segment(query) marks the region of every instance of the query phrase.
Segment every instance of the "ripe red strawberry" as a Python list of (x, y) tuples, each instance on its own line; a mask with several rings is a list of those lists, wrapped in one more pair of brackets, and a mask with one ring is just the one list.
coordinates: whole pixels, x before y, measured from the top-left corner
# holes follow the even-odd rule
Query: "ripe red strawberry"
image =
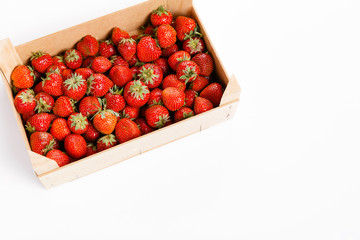
[(53, 65), (57, 66), (61, 71), (67, 68), (64, 62), (64, 60), (63, 56), (58, 55), (53, 57), (52, 56), (53, 61)]
[(113, 132), (115, 128), (117, 120), (118, 113), (114, 112), (113, 110), (107, 109), (106, 108), (106, 101), (103, 102), (105, 103), (101, 103), (103, 108), (102, 111), (100, 107), (99, 112), (95, 114), (93, 118), (93, 124), (94, 126), (100, 133), (105, 134), (109, 134)]
[(80, 113), (72, 113), (68, 118), (67, 123), (69, 128), (72, 133), (77, 134), (82, 134), (86, 132), (88, 128), (89, 124), (89, 122), (85, 116), (84, 116)]
[(51, 113), (49, 114), (50, 116), (51, 122), (52, 124), (54, 120), (58, 118), (55, 114)]
[(99, 73), (95, 73), (97, 74), (92, 74), (87, 80), (88, 86), (86, 94), (91, 95), (97, 97), (103, 97), (113, 86), (114, 85), (112, 81), (104, 75)]
[(64, 143), (65, 150), (68, 155), (73, 158), (78, 159), (82, 157), (86, 154), (87, 150), (87, 145), (85, 140), (81, 135), (75, 134), (70, 134), (65, 138)]
[(96, 55), (97, 54), (99, 49), (99, 45), (98, 41), (94, 37), (90, 35), (87, 35), (81, 39), (77, 44), (76, 47), (83, 57), (92, 56)]
[(126, 105), (121, 114), (121, 117), (124, 118), (128, 118), (132, 120), (133, 120), (139, 117), (139, 114), (140, 108), (134, 107), (130, 107), (132, 106)]
[(74, 100), (78, 101), (83, 98), (87, 90), (87, 83), (85, 79), (80, 75), (76, 74), (78, 73), (73, 73), (71, 77), (63, 82), (63, 90), (64, 94)]
[(139, 61), (136, 54), (128, 61), (129, 66), (131, 67), (136, 66), (140, 67), (143, 63)]
[(60, 167), (64, 166), (70, 163), (70, 159), (68, 155), (65, 153), (57, 149), (52, 149), (54, 150), (50, 150), (46, 155), (46, 157), (51, 159), (55, 161), (58, 165)]
[(126, 84), (124, 91), (124, 97), (127, 104), (133, 107), (138, 107), (138, 108), (146, 104), (150, 96), (150, 92), (148, 88), (144, 83), (139, 80), (135, 80)]
[(50, 114), (46, 113), (39, 113), (32, 116), (28, 119), (26, 124), (25, 126), (26, 130), (30, 133), (32, 133), (36, 131), (41, 132), (47, 132), (50, 126), (51, 122), (51, 118)]
[(127, 67), (129, 67), (129, 63), (126, 61), (120, 56), (115, 55), (111, 57), (110, 56), (110, 61), (111, 61), (113, 65), (111, 66), (115, 66), (117, 65)]
[(171, 55), (168, 59), (169, 66), (170, 66), (172, 70), (176, 71), (177, 65), (181, 62), (186, 60), (190, 60), (191, 57), (189, 53), (181, 50)]
[(219, 106), (223, 94), (223, 90), (221, 85), (218, 83), (212, 83), (205, 88), (203, 90), (200, 94), (200, 98), (201, 97), (205, 98), (211, 101), (214, 107)]
[(132, 72), (128, 67), (124, 66), (117, 66), (119, 65), (112, 67), (109, 73), (109, 76), (110, 78), (116, 86), (121, 87), (125, 86), (126, 84), (132, 80)]
[(97, 145), (97, 151), (100, 152), (104, 150), (108, 149), (118, 144), (117, 140), (116, 139), (115, 135), (111, 134), (108, 134), (98, 139), (97, 142), (96, 147)]
[(178, 88), (183, 91), (185, 91), (186, 87), (185, 83), (184, 82), (179, 80), (175, 74), (171, 74), (167, 76), (166, 76), (163, 81), (162, 84), (162, 88), (164, 89), (168, 87), (173, 87)]
[[(45, 73), (48, 74), (53, 73), (57, 73), (61, 75), (62, 75), (62, 70), (60, 70), (60, 69), (57, 65), (53, 64), (49, 66)], [(66, 67), (65, 68), (66, 70)]]
[(172, 17), (173, 19), (172, 13), (165, 9), (164, 8), (163, 6), (159, 6), (156, 10), (153, 10), (150, 16), (150, 19), (153, 26), (155, 27), (159, 26), (163, 24), (171, 24), (172, 22)]
[(84, 134), (82, 134), (82, 135), (87, 142), (95, 142), (100, 136), (101, 135), (99, 131), (97, 130), (96, 129), (91, 122), (89, 122), (88, 127), (88, 128)]
[(162, 102), (162, 90), (158, 88), (155, 88), (150, 91), (150, 97), (147, 103), (149, 106), (154, 105), (160, 105), (164, 104)]
[(194, 90), (195, 91), (199, 92), (205, 88), (209, 83), (209, 79), (206, 78), (202, 76), (199, 76), (191, 83), (189, 88)]
[(94, 75), (94, 71), (92, 69), (88, 68), (79, 68), (77, 69), (76, 69), (74, 73), (82, 76), (84, 80), (88, 80), (86, 79), (89, 78), (93, 73)]
[(155, 32), (153, 31), (155, 30), (154, 26), (153, 26), (150, 24), (148, 24), (144, 29), (143, 33), (149, 35), (154, 35)]
[(127, 118), (122, 118), (124, 119), (120, 119), (118, 123), (116, 124), (115, 133), (117, 140), (121, 143), (123, 143), (137, 137), (141, 136), (141, 132), (135, 122)]
[(175, 44), (177, 39), (176, 37), (176, 33), (175, 29), (168, 24), (163, 24), (158, 27), (156, 31), (156, 36), (159, 42), (160, 47), (162, 48), (166, 48), (171, 46)]
[(71, 134), (71, 132), (68, 126), (67, 121), (63, 118), (56, 118), (52, 123), (50, 130), (51, 135), (56, 139), (60, 141), (63, 141), (66, 137), (67, 136)]
[(21, 115), (23, 122), (23, 123), (27, 123), (25, 122), (32, 116), (36, 114), (34, 110), (33, 111), (22, 114)]
[(71, 78), (71, 77), (74, 72), (73, 70), (69, 69), (64, 69), (62, 72), (62, 77), (64, 81), (70, 78)]
[(81, 67), (82, 63), (82, 55), (79, 50), (74, 49), (70, 49), (66, 51), (64, 55), (64, 58), (66, 66), (71, 69), (76, 69), (80, 67)]
[(115, 46), (117, 46), (121, 40), (121, 39), (125, 38), (129, 38), (130, 36), (126, 31), (119, 29), (121, 28), (116, 27), (112, 30), (112, 34), (111, 38)]
[(167, 108), (171, 111), (175, 111), (179, 109), (183, 106), (184, 106), (185, 100), (185, 95), (184, 91), (180, 90), (179, 88), (169, 87), (163, 90), (162, 96), (162, 100), (166, 108)]
[(161, 57), (165, 58), (169, 58), (173, 53), (174, 55), (174, 53), (179, 51), (179, 48), (177, 44), (175, 44), (167, 48), (163, 48), (162, 50), (162, 54)]
[(183, 107), (181, 108), (177, 111), (174, 114), (174, 121), (177, 122), (193, 116), (194, 116), (194, 114), (193, 110), (187, 107)]
[(196, 97), (198, 97), (198, 93), (195, 91), (191, 89), (185, 91), (185, 106), (189, 108), (193, 108), (194, 102)]
[(136, 79), (138, 74), (139, 74), (139, 67), (135, 66), (131, 67), (130, 69), (132, 72), (132, 79), (135, 80)]
[(97, 56), (99, 57), (94, 57), (96, 58), (92, 61), (91, 68), (97, 73), (104, 73), (109, 70), (112, 66), (112, 64), (109, 59), (106, 58), (102, 56)]
[(41, 155), (44, 155), (49, 151), (54, 148), (55, 142), (54, 138), (53, 137), (50, 133), (44, 132), (35, 132), (31, 134), (30, 139), (30, 146), (33, 152), (37, 153)]
[(130, 38), (123, 38), (119, 43), (117, 48), (120, 54), (126, 61), (130, 61), (132, 58), (136, 53), (136, 42), (134, 39)]
[(82, 115), (87, 117), (91, 116), (96, 113), (100, 107), (100, 104), (98, 98), (93, 96), (86, 96), (88, 97), (84, 97), (80, 102), (79, 107), (79, 111)]
[(115, 112), (119, 112), (124, 109), (124, 108), (126, 104), (124, 97), (121, 95), (123, 91), (123, 89), (120, 89), (115, 86), (111, 89), (110, 88), (110, 92), (106, 94), (104, 98), (106, 99), (107, 109), (113, 110)]
[(58, 116), (61, 117), (68, 117), (71, 113), (75, 112), (74, 109), (75, 108), (74, 104), (74, 100), (73, 100), (66, 96), (60, 96), (55, 102), (53, 109), (53, 113)]
[(62, 84), (63, 86), (63, 80), (60, 74), (56, 73), (49, 73), (51, 74), (47, 74), (45, 78), (42, 79), (42, 90), (47, 93), (51, 95), (51, 96), (55, 96), (55, 97), (63, 95)]
[(138, 126), (140, 130), (142, 135), (144, 135), (148, 133), (153, 131), (154, 129), (150, 127), (147, 123), (145, 119), (141, 118), (136, 118), (134, 121)]
[(196, 63), (190, 60), (186, 60), (178, 64), (176, 71), (176, 74), (179, 80), (185, 81), (185, 84), (189, 82), (191, 82), (195, 80), (200, 73), (200, 69)]
[(83, 60), (81, 66), (83, 68), (90, 68), (92, 62), (95, 58), (95, 56), (88, 56), (90, 57), (83, 58)]
[(34, 85), (34, 74), (32, 68), (29, 66), (23, 65), (19, 65), (21, 66), (17, 66), (12, 72), (11, 75), (12, 85), (16, 87), (21, 89), (30, 88)]
[(20, 91), (19, 91), (15, 97), (14, 102), (15, 107), (18, 113), (23, 114), (34, 112), (36, 105), (36, 100), (34, 95), (34, 91), (30, 89), (24, 89)]
[(163, 76), (167, 76), (171, 71), (171, 69), (168, 63), (167, 59), (163, 58), (158, 58), (158, 59), (153, 62), (153, 63), (161, 68), (163, 73)]
[(138, 79), (140, 80), (150, 89), (158, 87), (161, 83), (163, 78), (163, 73), (160, 67), (154, 64), (148, 63), (144, 65), (139, 69)]
[(96, 147), (97, 146), (93, 144), (95, 143), (88, 143), (87, 146), (87, 151), (85, 155), (83, 156), (86, 157), (90, 156), (98, 152)]
[(194, 32), (196, 27), (196, 23), (194, 19), (188, 17), (182, 16), (180, 16), (176, 18), (175, 25), (175, 29), (177, 33), (177, 38), (181, 41), (183, 41), (187, 35), (191, 34), (191, 32)]
[(192, 62), (193, 61), (199, 66), (200, 70), (200, 75), (205, 76), (210, 76), (214, 69), (214, 62), (212, 57), (207, 53), (199, 53), (192, 58)]
[(205, 45), (204, 41), (201, 38), (197, 37), (193, 37), (195, 38), (190, 37), (190, 38), (184, 41), (182, 46), (183, 50), (187, 51), (191, 56), (192, 56), (199, 53), (203, 52), (205, 49)]
[(159, 105), (153, 105), (146, 109), (145, 114), (146, 121), (150, 127), (156, 128), (160, 128), (164, 127), (167, 122), (168, 122), (170, 118), (168, 110), (163, 106)]
[(137, 55), (138, 59), (142, 62), (151, 62), (155, 60), (161, 56), (161, 50), (159, 46), (157, 46), (156, 41), (150, 36), (146, 36), (142, 38), (141, 39), (137, 45)]
[(100, 42), (99, 47), (99, 55), (104, 57), (108, 58), (116, 54), (116, 49), (112, 41), (111, 40), (108, 40)]
[(42, 87), (42, 81), (38, 83), (37, 83), (33, 89), (35, 94), (37, 94), (41, 92), (43, 92)]
[(39, 51), (38, 52), (32, 53), (32, 57), (30, 58), (31, 64), (34, 68), (34, 69), (40, 73), (45, 73), (48, 67), (53, 64), (53, 60), (50, 54)]
[(212, 109), (213, 107), (213, 105), (208, 99), (200, 97), (196, 97), (195, 99), (194, 106), (194, 110), (195, 114), (199, 114), (207, 111)]

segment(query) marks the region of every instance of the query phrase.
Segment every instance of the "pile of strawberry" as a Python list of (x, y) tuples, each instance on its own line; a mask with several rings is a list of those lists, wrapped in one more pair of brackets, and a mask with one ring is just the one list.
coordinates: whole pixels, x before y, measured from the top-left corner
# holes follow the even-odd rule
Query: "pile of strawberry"
[(110, 40), (99, 41), (90, 35), (83, 37), (73, 49), (67, 50), (64, 54), (51, 57), (48, 53), (40, 52), (33, 53), (29, 65), (16, 66), (11, 75), (12, 85), (15, 95), (14, 103), (17, 111), (21, 114), (26, 129), (29, 133), (31, 150), (54, 160), (62, 167), (72, 161), (91, 155), (163, 127), (209, 110), (219, 105), (223, 92), (222, 85), (213, 81), (214, 60), (206, 51), (206, 47), (196, 23), (191, 17), (179, 16), (174, 23), (172, 14), (161, 6), (150, 14), (151, 23), (144, 30), (143, 34), (131, 36), (125, 31), (117, 27), (112, 30)]

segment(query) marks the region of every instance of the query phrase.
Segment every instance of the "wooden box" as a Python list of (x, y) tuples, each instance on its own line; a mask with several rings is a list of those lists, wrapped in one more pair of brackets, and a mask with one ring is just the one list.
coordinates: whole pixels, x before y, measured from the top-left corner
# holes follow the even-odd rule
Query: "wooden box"
[[(78, 178), (127, 159), (152, 149), (207, 128), (215, 124), (231, 118), (234, 114), (239, 101), (240, 88), (234, 76), (228, 76), (208, 35), (205, 27), (193, 5), (192, 0), (151, 0), (98, 18), (75, 26), (14, 47), (8, 38), (0, 41), (0, 68), (9, 99), (12, 104), (13, 109), (19, 129), (25, 142), (26, 148), (35, 172), (40, 181), (47, 189)], [(109, 149), (59, 168), (56, 162), (31, 151), (27, 135), (21, 120), (21, 116), (17, 113), (13, 104), (13, 96), (9, 83), (12, 70), (18, 65), (27, 62), (33, 51), (41, 50), (54, 55), (73, 47), (75, 43), (85, 35), (90, 34), (99, 39), (106, 39), (113, 27), (118, 26), (132, 34), (138, 33), (139, 26), (144, 25), (149, 19), (150, 12), (158, 6), (162, 5), (176, 16), (184, 15), (193, 17), (199, 25), (209, 52), (214, 58), (216, 75), (225, 87), (220, 106), (202, 114), (190, 118), (137, 138)]]

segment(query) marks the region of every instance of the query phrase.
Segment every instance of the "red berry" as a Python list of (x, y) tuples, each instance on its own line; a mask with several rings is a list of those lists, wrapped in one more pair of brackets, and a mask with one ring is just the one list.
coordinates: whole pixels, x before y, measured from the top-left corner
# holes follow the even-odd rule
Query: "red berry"
[(66, 153), (71, 157), (78, 159), (82, 157), (86, 154), (87, 150), (87, 145), (85, 140), (81, 135), (75, 134), (71, 134), (67, 136), (64, 141), (64, 145)]
[(160, 128), (164, 127), (169, 120), (170, 118), (168, 110), (163, 106), (159, 105), (153, 105), (146, 109), (145, 114), (146, 121), (150, 127), (156, 128)]
[(172, 87), (168, 87), (163, 90), (162, 97), (163, 102), (166, 108), (167, 108), (171, 111), (175, 111), (179, 109), (183, 106), (184, 106), (185, 100), (185, 92), (177, 88)]
[(117, 140), (121, 143), (123, 143), (137, 137), (141, 136), (141, 132), (136, 123), (131, 120), (127, 118), (122, 118), (124, 119), (120, 119), (118, 123), (116, 124), (115, 133)]
[(52, 149), (54, 150), (50, 150), (46, 155), (46, 157), (51, 159), (55, 161), (58, 165), (60, 167), (64, 166), (70, 163), (70, 159), (68, 155), (65, 153), (57, 149)]

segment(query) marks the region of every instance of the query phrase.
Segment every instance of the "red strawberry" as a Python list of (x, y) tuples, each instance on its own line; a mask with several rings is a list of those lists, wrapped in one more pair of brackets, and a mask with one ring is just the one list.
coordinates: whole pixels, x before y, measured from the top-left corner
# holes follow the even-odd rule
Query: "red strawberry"
[(176, 71), (176, 74), (179, 80), (185, 81), (185, 84), (189, 82), (191, 82), (195, 80), (200, 73), (200, 69), (196, 63), (190, 60), (186, 60), (178, 64)]
[(165, 58), (169, 58), (173, 53), (174, 55), (174, 53), (179, 51), (179, 48), (177, 44), (175, 44), (167, 48), (162, 49), (162, 53), (161, 57)]
[(214, 107), (219, 106), (223, 93), (223, 91), (222, 86), (218, 83), (212, 83), (206, 87), (200, 94), (200, 98), (201, 97), (205, 98), (211, 101), (214, 106)]
[(94, 143), (88, 143), (87, 146), (87, 151), (85, 155), (83, 156), (86, 157), (90, 156), (98, 152), (96, 146), (95, 147)]
[(87, 131), (83, 134), (82, 135), (87, 142), (95, 142), (100, 136), (101, 135), (99, 131), (97, 130), (96, 129), (91, 122), (89, 122)]
[(185, 95), (184, 91), (183, 91), (178, 88), (170, 87), (163, 89), (162, 98), (163, 102), (166, 108), (167, 108), (171, 111), (175, 111), (179, 109), (183, 106), (184, 106), (185, 100)]
[(185, 83), (184, 82), (179, 80), (175, 74), (171, 74), (167, 76), (166, 76), (163, 81), (162, 84), (162, 88), (164, 89), (168, 87), (173, 87), (178, 88), (183, 91), (185, 91), (186, 87)]
[(121, 143), (123, 143), (137, 137), (141, 136), (141, 132), (135, 122), (127, 118), (123, 118), (116, 124), (115, 133), (117, 140)]
[(57, 55), (57, 56), (52, 57), (53, 61), (53, 65), (57, 66), (61, 71), (67, 68), (64, 62), (63, 56), (61, 56)]
[(158, 27), (156, 31), (156, 36), (159, 42), (160, 47), (162, 48), (166, 48), (171, 46), (175, 44), (177, 39), (176, 37), (176, 33), (175, 29), (168, 24), (163, 24)]
[(30, 89), (24, 89), (20, 91), (19, 91), (15, 97), (14, 102), (15, 107), (18, 113), (23, 114), (34, 112), (36, 105), (37, 105), (36, 100), (34, 95), (34, 91)]
[(72, 113), (68, 118), (67, 123), (69, 128), (72, 133), (78, 134), (82, 134), (86, 132), (88, 128), (89, 124), (89, 122), (85, 116), (84, 116), (80, 113)]
[[(57, 65), (53, 64), (49, 66), (45, 73), (48, 74), (53, 73), (57, 73), (61, 75), (63, 70), (60, 70), (60, 69)], [(65, 68), (66, 70), (66, 67)]]
[(121, 56), (113, 55), (115, 56), (110, 57), (110, 61), (112, 62), (113, 66), (119, 65), (120, 66), (129, 67), (129, 63), (124, 60)]
[(95, 58), (95, 56), (90, 56), (88, 57), (83, 59), (81, 66), (83, 68), (90, 68), (92, 62)]
[(172, 70), (176, 71), (177, 65), (181, 62), (186, 60), (190, 60), (191, 57), (190, 54), (185, 51), (179, 51), (171, 55), (168, 59), (169, 66), (170, 66)]
[(150, 97), (147, 103), (149, 106), (154, 105), (160, 105), (164, 104), (162, 102), (162, 90), (158, 88), (153, 88), (155, 89), (152, 89), (150, 93)]
[(159, 6), (156, 10), (153, 10), (150, 16), (150, 19), (153, 26), (155, 27), (159, 26), (163, 24), (171, 24), (172, 22), (172, 13), (165, 9), (164, 8), (163, 6)]
[(138, 126), (140, 130), (142, 135), (144, 135), (148, 133), (153, 131), (154, 129), (149, 126), (146, 121), (142, 118), (136, 118), (134, 121)]
[(74, 100), (73, 100), (66, 96), (60, 96), (55, 102), (53, 109), (53, 113), (60, 117), (68, 117), (71, 113), (75, 112), (74, 109)]
[(133, 120), (140, 116), (139, 115), (140, 108), (133, 107), (129, 106), (125, 106), (125, 107), (122, 112), (121, 115), (122, 118), (128, 118), (132, 120)]
[(50, 133), (44, 132), (35, 132), (31, 134), (30, 139), (30, 146), (33, 152), (37, 153), (41, 155), (44, 155), (49, 151), (54, 148), (55, 142), (54, 138), (53, 137)]
[(130, 38), (123, 38), (119, 43), (117, 48), (120, 54), (126, 61), (130, 61), (132, 58), (136, 53), (136, 42), (134, 39)]
[(138, 108), (146, 104), (150, 96), (150, 92), (148, 88), (144, 83), (139, 80), (135, 80), (126, 84), (124, 91), (124, 97), (128, 105), (132, 106), (133, 107), (138, 107)]
[(123, 90), (124, 89), (120, 89), (115, 86), (111, 89), (110, 88), (110, 92), (106, 94), (104, 98), (106, 99), (107, 107), (107, 109), (113, 110), (115, 112), (119, 112), (124, 109), (124, 108), (126, 104), (124, 97), (121, 95)]
[(71, 132), (68, 126), (67, 121), (63, 118), (56, 118), (52, 123), (50, 130), (51, 135), (56, 139), (60, 141), (62, 141), (66, 138), (65, 137), (71, 134)]
[(142, 81), (150, 89), (158, 87), (161, 83), (163, 78), (163, 73), (160, 67), (154, 64), (148, 63), (144, 65), (139, 69), (138, 79)]
[(50, 116), (51, 122), (52, 124), (54, 120), (58, 118), (55, 114), (51, 113), (49, 114)]
[(192, 62), (193, 61), (199, 66), (200, 70), (200, 75), (205, 76), (210, 76), (214, 69), (214, 62), (212, 57), (207, 53), (199, 53), (192, 58)]
[(99, 55), (104, 57), (108, 58), (116, 54), (116, 49), (112, 41), (110, 40), (105, 40), (107, 41), (102, 41), (99, 46)]
[(92, 69), (88, 68), (79, 68), (77, 69), (76, 69), (74, 73), (82, 76), (84, 80), (88, 80), (86, 79), (89, 78), (93, 73), (94, 75), (94, 71)]
[(132, 72), (128, 67), (122, 66), (115, 66), (113, 67), (112, 67), (109, 73), (109, 76), (110, 78), (116, 86), (121, 87), (125, 86), (126, 84), (132, 80)]
[(139, 61), (136, 54), (128, 61), (128, 63), (130, 67), (137, 66), (142, 66), (140, 65), (144, 63), (139, 62)]
[(198, 97), (198, 93), (195, 91), (191, 89), (185, 91), (185, 106), (189, 108), (193, 108), (194, 102), (196, 97)]
[(118, 144), (117, 140), (116, 139), (115, 135), (111, 134), (108, 134), (98, 139), (97, 142), (96, 147), (97, 145), (97, 151), (100, 152), (104, 150), (108, 149)]
[(79, 50), (74, 49), (70, 49), (66, 51), (64, 55), (64, 58), (66, 66), (71, 69), (76, 69), (80, 67), (81, 67), (82, 63), (82, 55)]
[(188, 17), (182, 16), (180, 16), (176, 18), (175, 25), (175, 29), (177, 33), (177, 36), (180, 41), (182, 41), (185, 39), (186, 35), (188, 35), (195, 31), (196, 25), (196, 23), (194, 19)]
[(190, 38), (184, 41), (182, 46), (183, 50), (187, 51), (191, 56), (192, 56), (199, 53), (203, 52), (205, 49), (205, 45), (204, 41), (201, 38), (197, 37), (193, 37), (195, 38), (190, 37)]
[(100, 107), (100, 104), (98, 98), (93, 96), (87, 96), (82, 99), (79, 105), (79, 111), (82, 115), (87, 117), (91, 116), (96, 113)]
[(147, 25), (144, 29), (143, 33), (149, 35), (154, 35), (154, 29), (155, 31), (154, 25), (153, 27), (150, 23), (149, 25)]
[(99, 45), (98, 41), (94, 37), (90, 35), (87, 35), (81, 39), (77, 44), (76, 47), (79, 51), (83, 57), (92, 56), (96, 55), (97, 54), (99, 49)]
[(56, 73), (51, 73), (46, 75), (46, 78), (43, 78), (42, 86), (42, 90), (47, 93), (51, 95), (51, 96), (55, 96), (55, 97), (63, 95), (62, 84), (63, 84), (63, 80), (60, 74)]
[(39, 51), (38, 52), (32, 53), (32, 57), (30, 58), (31, 64), (34, 68), (34, 69), (40, 73), (45, 73), (48, 67), (53, 64), (53, 60), (50, 54)]
[(43, 92), (42, 87), (42, 81), (38, 83), (37, 83), (33, 89), (35, 94), (37, 94), (41, 92)]
[(194, 114), (193, 110), (187, 107), (183, 107), (181, 108), (177, 111), (174, 114), (174, 121), (177, 122), (193, 116), (194, 116)]
[(27, 88), (31, 88), (34, 84), (34, 74), (31, 67), (29, 66), (23, 65), (19, 65), (21, 66), (17, 66), (12, 72), (10, 77), (12, 81), (12, 85), (18, 88), (22, 89)]
[(73, 70), (69, 69), (64, 69), (62, 72), (62, 76), (63, 80), (67, 80), (67, 79), (71, 78), (72, 74), (73, 74)]
[(113, 42), (115, 46), (117, 46), (121, 40), (121, 39), (125, 38), (129, 38), (130, 36), (126, 31), (119, 29), (121, 28), (115, 27), (112, 31), (112, 35), (111, 37)]
[(106, 102), (105, 100), (103, 104), (102, 102), (103, 108), (104, 109), (97, 111), (99, 112), (95, 114), (93, 118), (93, 124), (94, 126), (100, 133), (105, 134), (109, 134), (113, 132), (115, 128), (118, 114), (115, 112), (109, 109), (106, 109)]
[(25, 122), (32, 116), (36, 114), (34, 110), (33, 111), (25, 113), (21, 115), (23, 122), (23, 123), (27, 123)]
[(194, 90), (195, 91), (199, 92), (205, 88), (209, 83), (209, 79), (206, 78), (202, 76), (199, 76), (191, 83), (189, 88)]
[(73, 158), (78, 159), (82, 157), (86, 154), (87, 150), (87, 145), (85, 140), (81, 135), (75, 134), (70, 134), (65, 138), (64, 143), (65, 150), (68, 155)]
[(63, 90), (64, 94), (74, 100), (78, 101), (83, 98), (87, 90), (87, 84), (86, 80), (81, 76), (83, 75), (78, 75), (77, 73), (73, 73), (71, 77), (63, 82)]
[(168, 110), (163, 106), (159, 105), (153, 105), (146, 109), (145, 114), (146, 121), (150, 127), (156, 128), (160, 128), (164, 127), (167, 122), (168, 122), (170, 118)]
[(135, 66), (131, 67), (130, 69), (132, 72), (132, 79), (135, 80), (136, 79), (138, 74), (139, 74), (139, 67)]
[(196, 97), (195, 99), (194, 106), (194, 110), (195, 114), (199, 114), (207, 111), (212, 109), (213, 107), (213, 105), (208, 99), (200, 97)]
[(113, 86), (114, 85), (112, 81), (104, 75), (99, 73), (95, 73), (97, 74), (92, 74), (87, 80), (88, 86), (86, 94), (91, 95), (97, 97), (101, 97), (105, 95)]
[(153, 62), (153, 63), (161, 68), (163, 73), (163, 76), (167, 76), (171, 71), (171, 69), (168, 63), (167, 59), (163, 58), (158, 58), (158, 59)]
[(137, 45), (137, 55), (138, 59), (142, 62), (151, 62), (155, 60), (161, 56), (161, 50), (159, 46), (157, 46), (156, 41), (150, 36), (146, 36), (142, 38), (141, 39)]
[(29, 133), (32, 133), (36, 131), (40, 132), (44, 132), (48, 131), (49, 128), (51, 123), (51, 118), (50, 114), (46, 113), (39, 113), (32, 116), (28, 119), (26, 124), (25, 127), (28, 132), (29, 130)]
[(60, 167), (64, 166), (70, 163), (70, 159), (68, 155), (65, 153), (57, 149), (52, 149), (54, 150), (50, 150), (46, 155), (46, 157), (51, 159), (55, 161), (58, 165)]

